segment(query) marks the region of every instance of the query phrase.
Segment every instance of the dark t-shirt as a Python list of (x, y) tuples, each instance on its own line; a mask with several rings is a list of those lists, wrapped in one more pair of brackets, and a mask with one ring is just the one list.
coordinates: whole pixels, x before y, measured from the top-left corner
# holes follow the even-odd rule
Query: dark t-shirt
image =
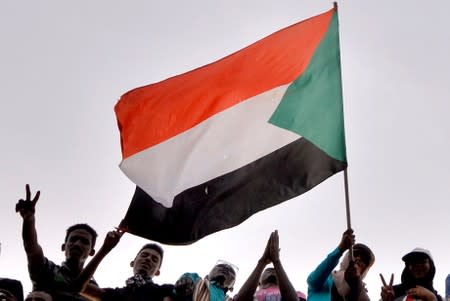
[(128, 286), (114, 289), (110, 288), (104, 289), (104, 292), (102, 296), (102, 301), (162, 301), (164, 297), (168, 296), (173, 298), (174, 294), (174, 286), (170, 284), (159, 285), (151, 282), (138, 287), (130, 287)]
[[(89, 300), (76, 293), (71, 290), (71, 283), (80, 275), (72, 270), (63, 262), (61, 265), (57, 265), (45, 257), (44, 266), (41, 271), (34, 274), (30, 271), (30, 275), (33, 285), (33, 291), (44, 291), (50, 294), (54, 301), (85, 301)], [(92, 278), (89, 283), (98, 286)]]

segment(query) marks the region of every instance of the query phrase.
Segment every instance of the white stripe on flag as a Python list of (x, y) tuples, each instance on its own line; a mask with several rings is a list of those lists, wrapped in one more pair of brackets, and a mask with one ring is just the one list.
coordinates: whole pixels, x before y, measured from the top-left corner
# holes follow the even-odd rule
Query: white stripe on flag
[(196, 186), (224, 174), (235, 170), (260, 158), (298, 139), (299, 135), (268, 123), (270, 117), (279, 103), (289, 85), (284, 85), (251, 98), (222, 112), (211, 117), (195, 127), (157, 145), (133, 155), (122, 161), (120, 168), (133, 182), (144, 190), (156, 201), (167, 207), (171, 207), (175, 196), (186, 189)]

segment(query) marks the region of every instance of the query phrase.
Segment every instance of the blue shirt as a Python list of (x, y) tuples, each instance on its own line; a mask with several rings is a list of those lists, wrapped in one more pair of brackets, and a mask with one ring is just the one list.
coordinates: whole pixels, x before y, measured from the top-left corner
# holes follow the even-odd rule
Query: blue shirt
[(315, 270), (311, 272), (307, 279), (308, 288), (307, 301), (331, 301), (331, 290), (333, 283), (332, 272), (339, 262), (340, 257), (341, 257), (343, 253), (338, 247), (330, 253), (319, 265)]

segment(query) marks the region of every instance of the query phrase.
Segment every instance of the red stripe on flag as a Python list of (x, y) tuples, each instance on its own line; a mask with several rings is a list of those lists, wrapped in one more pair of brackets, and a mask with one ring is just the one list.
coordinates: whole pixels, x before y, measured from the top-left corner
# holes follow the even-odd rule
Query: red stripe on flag
[(157, 83), (135, 89), (124, 94), (116, 105), (115, 109), (121, 134), (122, 152), (124, 159), (134, 154), (179, 134), (189, 129), (210, 117), (224, 110), (263, 92), (291, 82), (304, 72), (315, 50), (328, 28), (334, 9), (290, 26), (279, 31), (239, 51), (213, 63)]

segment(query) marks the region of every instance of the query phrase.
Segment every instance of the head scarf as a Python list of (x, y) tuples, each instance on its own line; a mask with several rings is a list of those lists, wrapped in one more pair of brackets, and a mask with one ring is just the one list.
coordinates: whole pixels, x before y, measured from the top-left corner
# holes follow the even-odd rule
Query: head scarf
[[(437, 291), (433, 288), (433, 281), (436, 271), (433, 259), (430, 252), (428, 250), (420, 248), (416, 248), (401, 258), (405, 262), (405, 266), (402, 272), (401, 277), (401, 284), (393, 286), (394, 290), (395, 296), (399, 296), (406, 295), (406, 291), (411, 288), (418, 286), (424, 287), (434, 293), (440, 301)], [(429, 259), (430, 265), (430, 269), (428, 273), (424, 278), (418, 279), (414, 278), (414, 277), (410, 271), (408, 266), (411, 261), (415, 256), (423, 256)]]
[[(349, 265), (350, 261), (350, 254), (348, 251), (344, 256), (341, 262), (340, 267), (338, 271), (334, 271), (332, 275), (334, 283), (338, 292), (342, 296), (346, 296), (350, 290), (349, 284), (345, 281), (345, 271)], [(361, 275), (361, 280), (363, 280), (367, 274), (370, 268), (373, 264), (375, 260), (375, 256), (374, 255), (370, 248), (363, 244), (358, 243), (358, 244), (353, 245), (353, 251), (359, 252), (361, 259), (366, 265), (365, 269)]]

